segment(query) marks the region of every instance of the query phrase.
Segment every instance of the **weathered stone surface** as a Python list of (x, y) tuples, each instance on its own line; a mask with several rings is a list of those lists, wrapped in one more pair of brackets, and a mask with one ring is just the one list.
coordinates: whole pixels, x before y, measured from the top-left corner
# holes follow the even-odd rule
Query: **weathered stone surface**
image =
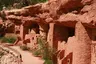
[[(73, 64), (78, 64), (76, 63), (80, 64), (78, 63), (83, 64), (91, 64), (91, 44), (92, 42), (88, 34), (88, 30), (87, 32), (86, 29), (82, 24), (83, 23), (79, 22), (76, 24), (76, 27), (75, 36), (78, 43), (74, 43), (77, 44), (75, 46), (76, 48), (74, 50), (73, 59), (73, 61), (74, 59)], [(78, 60), (79, 60), (79, 61), (78, 62)]]
[[(32, 5), (25, 7), (21, 9), (17, 9), (8, 11), (9, 10), (5, 11), (6, 17), (7, 19), (14, 20), (20, 20), (20, 21), (24, 20), (23, 18), (25, 18), (25, 22), (26, 21), (31, 21), (37, 20), (34, 22), (40, 22), (47, 23), (54, 22), (58, 24), (59, 22), (59, 24), (63, 24), (67, 26), (71, 25), (69, 26), (71, 27), (75, 27), (76, 22), (79, 22), (80, 21), (85, 24), (89, 27), (94, 28), (96, 25), (95, 12), (96, 8), (95, 10), (95, 4), (96, 6), (95, 0), (85, 0), (87, 1), (83, 0), (51, 0), (45, 3), (42, 3), (34, 5)], [(34, 19), (30, 17), (35, 17), (35, 19), (33, 20)], [(56, 21), (51, 21), (54, 20)]]
[(0, 55), (0, 64), (17, 64), (21, 63), (19, 54), (18, 54), (16, 50), (12, 49), (9, 47), (0, 46), (0, 53), (2, 53), (2, 55)]
[(54, 23), (50, 23), (49, 28), (47, 39), (47, 41), (52, 48), (53, 46), (53, 42), (54, 38), (53, 40), (54, 30)]
[[(44, 3), (40, 3), (35, 5), (31, 5), (23, 8), (21, 9), (10, 10), (4, 11), (5, 16), (6, 20), (8, 20), (12, 22), (16, 25), (17, 25), (21, 26), (20, 31), (20, 35), (23, 43), (27, 44), (28, 47), (32, 48), (31, 46), (33, 46), (33, 48), (36, 48), (35, 46), (37, 42), (36, 40), (37, 36), (36, 29), (38, 26), (37, 32), (38, 30), (38, 34), (45, 38), (51, 47), (55, 48), (57, 51), (57, 53), (59, 49), (59, 53), (56, 54), (58, 55), (54, 55), (54, 61), (58, 58), (58, 64), (69, 64), (67, 63), (74, 64), (91, 64), (91, 48), (92, 40), (96, 35), (94, 34), (93, 36), (93, 32), (92, 33), (91, 28), (94, 32), (95, 29), (92, 28), (96, 28), (96, 0), (49, 0), (48, 2)], [(2, 11), (0, 14), (2, 21)], [(69, 28), (73, 29), (71, 32), (70, 30)], [(38, 25), (34, 25), (35, 22)], [(29, 40), (29, 41), (27, 40), (28, 38)], [(58, 56), (60, 57), (56, 57), (57, 56)], [(74, 31), (75, 29), (75, 33)], [(32, 43), (29, 43), (30, 42)]]

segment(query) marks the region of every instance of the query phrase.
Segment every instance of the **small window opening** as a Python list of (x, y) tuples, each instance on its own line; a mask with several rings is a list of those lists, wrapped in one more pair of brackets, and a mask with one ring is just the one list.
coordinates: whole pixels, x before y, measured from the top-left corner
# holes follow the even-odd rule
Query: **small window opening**
[(67, 60), (68, 64), (70, 64), (70, 59)]
[(20, 34), (20, 31), (16, 31), (16, 34)]
[(34, 40), (34, 37), (32, 37), (32, 40)]

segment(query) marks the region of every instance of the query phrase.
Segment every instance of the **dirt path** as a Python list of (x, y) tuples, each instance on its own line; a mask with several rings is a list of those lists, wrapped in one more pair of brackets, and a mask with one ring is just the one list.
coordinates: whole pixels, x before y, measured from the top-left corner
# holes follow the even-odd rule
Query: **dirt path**
[(37, 57), (32, 56), (32, 52), (31, 54), (30, 52), (21, 50), (18, 46), (12, 46), (10, 47), (16, 50), (21, 53), (23, 62), (21, 63), (24, 64), (43, 64), (45, 62)]

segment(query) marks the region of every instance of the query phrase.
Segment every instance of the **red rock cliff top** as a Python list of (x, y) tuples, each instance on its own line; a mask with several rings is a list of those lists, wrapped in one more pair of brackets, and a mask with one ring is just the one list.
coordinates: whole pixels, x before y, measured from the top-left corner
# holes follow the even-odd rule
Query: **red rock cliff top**
[(26, 7), (24, 7), (21, 9), (8, 10), (7, 12), (7, 10), (5, 11), (6, 17), (9, 20), (16, 20), (14, 21), (18, 20), (17, 22), (25, 23), (23, 22), (24, 20), (26, 24), (29, 24), (29, 22), (38, 22), (49, 23), (53, 22), (59, 24), (71, 27), (74, 27), (76, 23), (77, 21), (78, 23), (78, 21), (83, 23), (84, 25), (89, 27), (91, 28), (95, 28), (96, 26), (96, 0), (49, 0), (48, 2), (44, 3), (40, 3), (35, 5), (31, 5)]

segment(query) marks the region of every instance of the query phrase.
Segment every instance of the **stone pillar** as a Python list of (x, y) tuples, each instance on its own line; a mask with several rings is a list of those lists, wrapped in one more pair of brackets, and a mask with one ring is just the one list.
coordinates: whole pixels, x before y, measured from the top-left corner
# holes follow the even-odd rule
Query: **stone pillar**
[(43, 39), (47, 40), (48, 27), (48, 25), (46, 24), (42, 24), (44, 23), (40, 24), (42, 23), (39, 24), (39, 29), (40, 31), (39, 32)]
[(20, 27), (20, 35), (22, 41), (24, 38), (24, 26), (22, 24)]
[[(54, 48), (54, 37), (55, 39), (54, 34), (54, 23), (50, 23), (49, 25), (49, 29), (48, 34), (47, 41), (50, 47)], [(52, 58), (53, 64), (57, 64), (57, 55), (55, 54), (54, 53)]]
[(54, 34), (53, 36), (54, 30), (54, 23), (50, 23), (49, 25), (49, 29), (47, 39), (47, 41), (52, 48), (53, 46), (53, 38)]
[(85, 27), (86, 26), (82, 26), (84, 25), (80, 22), (79, 21), (76, 25), (75, 30), (75, 35), (77, 42), (76, 41), (74, 47), (76, 47), (72, 50), (74, 50), (73, 53), (73, 63), (71, 64), (91, 64), (91, 40), (89, 36), (88, 32)]
[(28, 28), (26, 26), (22, 25), (20, 27), (20, 34), (21, 40), (24, 40), (25, 38), (25, 36), (28, 32)]

